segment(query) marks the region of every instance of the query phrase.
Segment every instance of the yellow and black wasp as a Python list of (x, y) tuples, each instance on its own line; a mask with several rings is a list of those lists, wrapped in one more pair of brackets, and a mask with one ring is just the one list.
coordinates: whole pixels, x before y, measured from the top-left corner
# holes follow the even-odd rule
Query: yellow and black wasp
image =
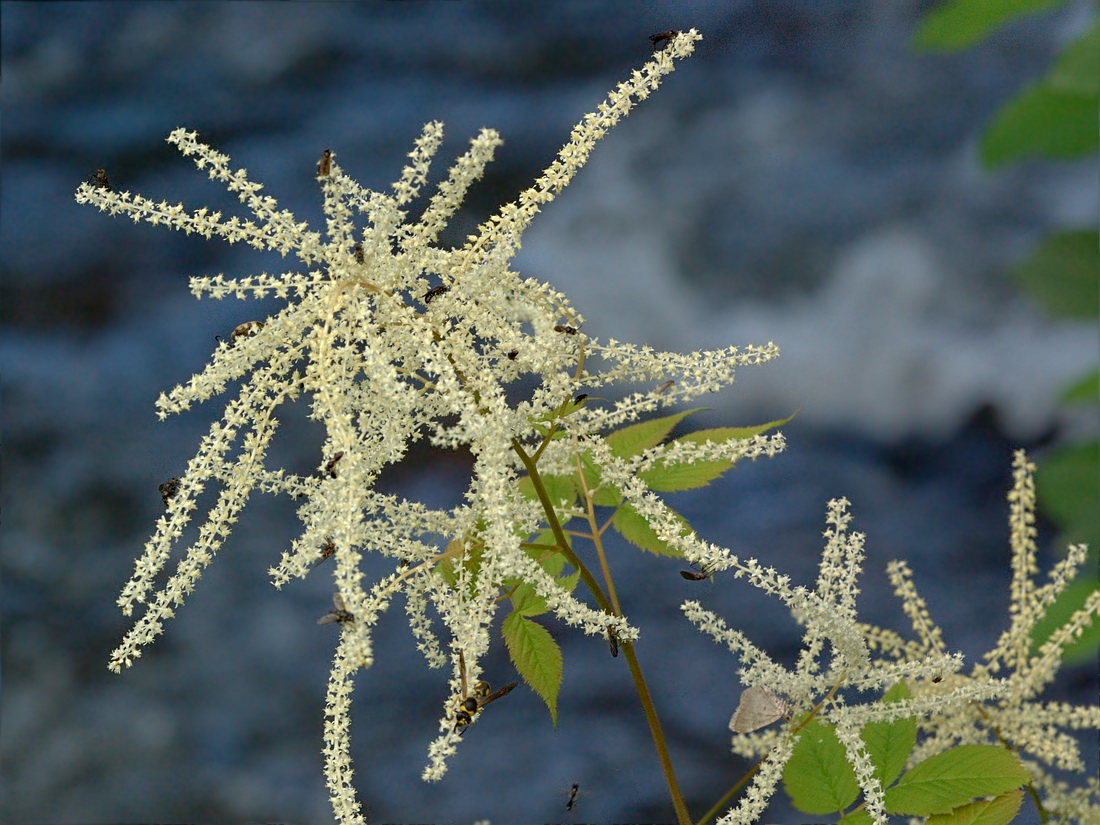
[(472, 694), (468, 691), (468, 687), (464, 657), (462, 651), (459, 651), (460, 682), (462, 695), (456, 705), (454, 715), (456, 732), (472, 723), (474, 717), (487, 705), (511, 692), (519, 683), (514, 681), (493, 692), (488, 682), (479, 680), (474, 686)]

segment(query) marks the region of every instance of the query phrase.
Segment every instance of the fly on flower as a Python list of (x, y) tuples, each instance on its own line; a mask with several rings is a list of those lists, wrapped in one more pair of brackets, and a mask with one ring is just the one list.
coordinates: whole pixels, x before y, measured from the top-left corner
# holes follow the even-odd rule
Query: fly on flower
[(344, 451), (338, 451), (327, 461), (324, 467), (324, 474), (335, 479), (336, 475), (336, 465), (341, 460), (344, 455)]
[(649, 39), (653, 47), (653, 51), (657, 51), (660, 45), (670, 40), (680, 34), (680, 30), (669, 30), (650, 35)]
[(320, 557), (312, 564), (312, 567), (316, 567), (332, 556), (335, 552), (335, 545), (332, 540), (328, 540), (322, 545)]
[(692, 581), (700, 581), (705, 580), (709, 577), (709, 573), (705, 570), (701, 571), (691, 570), (681, 570), (680, 575), (685, 579)]
[(333, 623), (342, 623), (354, 621), (354, 616), (346, 609), (346, 605), (341, 594), (338, 591), (333, 594), (333, 609), (320, 618), (317, 622), (318, 625)]
[(169, 505), (170, 500), (175, 496), (179, 489), (179, 479), (174, 477), (157, 486), (160, 493), (165, 507)]
[(88, 179), (89, 183), (98, 188), (111, 191), (110, 183), (107, 174), (103, 168), (99, 168)]
[(330, 149), (325, 149), (322, 154), (317, 167), (317, 178), (328, 177), (331, 173), (333, 154)]

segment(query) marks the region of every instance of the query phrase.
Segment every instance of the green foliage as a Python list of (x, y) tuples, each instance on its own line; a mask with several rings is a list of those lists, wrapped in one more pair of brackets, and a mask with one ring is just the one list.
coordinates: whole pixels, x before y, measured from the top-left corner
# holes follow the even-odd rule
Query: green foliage
[(607, 436), (606, 441), (613, 454), (620, 458), (628, 458), (660, 444), (671, 432), (674, 427), (687, 416), (700, 411), (699, 408), (676, 413), (671, 415), (626, 426)]
[[(1095, 20), (1089, 29), (1061, 53), (1046, 76), (1028, 87), (998, 113), (981, 140), (981, 158), (991, 168), (1032, 155), (1063, 159), (1096, 154), (1100, 144), (1097, 127), (1100, 109), (1100, 22)], [(1093, 229), (1057, 232), (1044, 238), (1015, 270), (1016, 281), (1054, 317), (1095, 319), (1100, 305), (1100, 233)], [(1096, 440), (1054, 451), (1045, 459), (1036, 475), (1041, 505), (1062, 529), (1061, 543), (1087, 543), (1092, 548), (1094, 572), (1100, 540), (1100, 509), (1096, 506), (1100, 473), (1100, 441)], [(994, 27), (1022, 15), (1044, 11), (1060, 4), (1043, 0), (955, 0), (929, 12), (913, 42), (920, 48), (951, 50), (967, 47), (991, 32)], [(1075, 580), (1051, 607), (1032, 635), (1036, 648), (1079, 607), (1100, 584), (1095, 574)], [(1100, 644), (1100, 627), (1095, 623), (1063, 652), (1066, 661), (1082, 663), (1093, 657)], [(1100, 395), (1098, 373), (1092, 373), (1062, 395), (1064, 403), (1096, 403)]]
[[(901, 775), (910, 754), (917, 741), (917, 724), (911, 717), (904, 717), (893, 721), (868, 723), (863, 729), (861, 735), (875, 769), (874, 775), (883, 787), (887, 787)], [(885, 694), (882, 700), (885, 703), (896, 702), (910, 698), (910, 691), (906, 682), (901, 682)]]
[[(1069, 543), (1088, 543), (1091, 561), (1085, 569), (1092, 572), (1074, 580), (1052, 605), (1034, 630), (1032, 639), (1035, 650), (1078, 609), (1098, 586), (1097, 562), (1100, 545), (1100, 477), (1100, 442), (1094, 440), (1058, 449), (1048, 455), (1036, 474), (1037, 493), (1040, 502), (1051, 517), (1063, 530), (1063, 537)], [(1064, 650), (1063, 660), (1068, 663), (1083, 664), (1095, 659), (1095, 652), (1100, 645), (1100, 623), (1094, 622)]]
[[(680, 461), (672, 463), (661, 463), (638, 474), (652, 490), (659, 492), (680, 491), (705, 486), (730, 469), (732, 465), (729, 461), (695, 462)], [(788, 423), (794, 415), (757, 426), (714, 428), (695, 431), (676, 438), (674, 442), (702, 444), (706, 442), (723, 443), (731, 440), (751, 438)]]
[[(511, 597), (513, 611), (505, 620), (505, 641), (514, 665), (526, 682), (544, 699), (556, 726), (557, 697), (563, 673), (561, 651), (546, 629), (529, 619), (548, 611), (547, 603), (527, 584), (515, 581)], [(604, 484), (590, 449), (580, 455), (584, 475), (539, 475), (539, 480), (558, 513), (573, 508), (586, 489), (595, 506), (615, 508), (610, 526), (633, 546), (659, 556), (680, 558), (683, 554), (659, 538), (651, 526), (613, 485)], [(638, 475), (656, 492), (672, 492), (700, 487), (721, 476), (733, 466), (731, 461), (697, 462), (678, 461), (658, 464)], [(615, 456), (626, 459), (660, 446), (678, 424), (698, 409), (627, 425), (607, 435), (604, 439)], [(705, 429), (683, 435), (668, 443), (717, 444), (752, 438), (789, 421), (790, 417), (760, 425)], [(579, 581), (579, 572), (560, 578), (566, 560), (561, 553), (543, 549), (558, 546), (553, 531), (546, 529), (529, 541), (529, 553), (571, 593)], [(534, 479), (526, 475), (519, 480), (519, 490), (528, 500), (539, 501)], [(454, 559), (446, 558), (435, 567), (449, 584), (455, 586)], [(685, 519), (674, 513), (686, 535), (693, 530)], [(539, 428), (544, 437), (551, 438), (565, 433), (550, 433), (550, 427)], [(478, 565), (481, 555), (471, 552), (469, 564)], [(551, 424), (556, 415), (545, 417), (545, 424)], [(561, 519), (563, 529), (571, 519)]]
[(1062, 5), (1066, 0), (952, 0), (939, 6), (928, 13), (922, 22), (913, 42), (918, 48), (929, 50), (954, 51), (965, 49), (991, 33), (994, 29), (1022, 16), (1039, 13)]
[(994, 167), (1029, 154), (1037, 154), (1053, 158), (1071, 158), (1095, 153), (1100, 144), (1096, 126), (1100, 108), (1100, 24), (1095, 24), (1088, 32), (1064, 51), (1046, 77), (1031, 86), (1003, 108), (988, 129), (982, 140), (982, 159), (987, 166)]
[(563, 660), (560, 648), (545, 628), (514, 611), (504, 619), (502, 627), (503, 636), (511, 659), (521, 677), (545, 701), (555, 728), (557, 719), (557, 700), (563, 677)]
[(926, 825), (1007, 825), (1012, 822), (1018, 812), (1024, 797), (1023, 791), (1013, 790), (1002, 794), (992, 799), (973, 802), (955, 809), (949, 813), (933, 815), (926, 820)]
[[(615, 530), (634, 546), (657, 555), (679, 558), (682, 554), (661, 540), (641, 515), (636, 511), (632, 505), (626, 504), (616, 510), (612, 523)], [(683, 517), (676, 513), (676, 518), (683, 526), (683, 533), (691, 533), (691, 528)]]
[(889, 813), (911, 816), (926, 816), (949, 813), (979, 797), (999, 795), (1016, 789), (1029, 782), (1030, 777), (1016, 756), (1006, 749), (1000, 746), (971, 744), (960, 746), (934, 755), (918, 764), (901, 777), (897, 784), (886, 790), (886, 809)]
[(1074, 318), (1095, 318), (1100, 304), (1100, 233), (1094, 230), (1053, 233), (1044, 238), (1016, 268), (1016, 280), (1053, 316)]
[(1061, 401), (1066, 404), (1094, 403), (1100, 396), (1100, 370), (1096, 370), (1085, 376), (1081, 380), (1067, 388), (1061, 397)]
[[(876, 778), (885, 790), (885, 810), (891, 815), (934, 816), (937, 823), (980, 823), (988, 825), (1010, 821), (1019, 807), (1023, 796), (1017, 789), (1031, 779), (1015, 755), (1003, 747), (987, 745), (962, 745), (930, 757), (903, 773), (917, 740), (917, 724), (910, 716), (866, 725), (860, 734)], [(783, 772), (784, 788), (794, 807), (808, 814), (821, 815), (846, 811), (861, 795), (857, 776), (832, 725), (812, 719), (800, 730), (800, 737)], [(867, 825), (873, 820), (862, 805), (839, 820), (844, 825)], [(911, 698), (908, 686), (902, 682), (883, 695), (882, 703), (899, 702)], [(989, 796), (996, 797), (991, 800), (977, 800)]]
[(812, 814), (826, 814), (840, 811), (850, 806), (858, 797), (860, 789), (852, 766), (848, 762), (844, 746), (838, 739), (832, 726), (813, 720), (806, 725), (783, 774), (784, 787), (794, 806), (800, 810)]

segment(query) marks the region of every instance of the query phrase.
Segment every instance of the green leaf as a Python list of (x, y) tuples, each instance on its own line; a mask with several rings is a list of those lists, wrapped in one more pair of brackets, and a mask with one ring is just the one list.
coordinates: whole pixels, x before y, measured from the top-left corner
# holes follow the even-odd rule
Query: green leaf
[(978, 801), (958, 808), (948, 814), (934, 815), (926, 820), (925, 825), (1007, 825), (1012, 822), (1018, 812), (1024, 797), (1023, 791), (1013, 790), (989, 800)]
[(679, 437), (674, 440), (679, 442), (704, 443), (709, 440), (718, 443), (736, 439), (748, 439), (764, 433), (777, 427), (782, 426), (792, 420), (797, 413), (785, 418), (772, 421), (764, 424), (740, 427), (727, 427), (704, 429), (691, 432)]
[(1054, 67), (1045, 79), (1048, 85), (1055, 90), (1073, 94), (1086, 95), (1100, 95), (1100, 30), (1099, 20), (1086, 34), (1065, 49), (1059, 57)]
[(613, 454), (620, 458), (629, 458), (661, 443), (678, 423), (686, 417), (701, 410), (696, 409), (681, 412), (671, 415), (626, 426), (606, 436), (606, 440)]
[[(1084, 566), (1088, 574), (1071, 582), (1064, 592), (1048, 607), (1045, 615), (1036, 623), (1032, 633), (1032, 650), (1036, 653), (1055, 631), (1064, 625), (1077, 610), (1081, 609), (1098, 585), (1095, 573), (1097, 554), (1090, 551), (1090, 557)], [(1097, 650), (1100, 646), (1100, 622), (1093, 620), (1080, 635), (1062, 649), (1062, 661), (1068, 664), (1095, 663)]]
[[(582, 466), (584, 473), (584, 482), (592, 497), (592, 503), (596, 506), (618, 507), (624, 498), (618, 488), (612, 485), (601, 486), (602, 476), (600, 469), (593, 461), (590, 452), (586, 452), (581, 455)], [(584, 491), (579, 489), (579, 493)]]
[(1100, 301), (1100, 233), (1094, 230), (1059, 233), (1046, 236), (1024, 261), (1016, 265), (1015, 278), (1051, 315), (1057, 317), (1096, 318)]
[(656, 464), (649, 469), (639, 473), (639, 477), (645, 482), (650, 489), (659, 492), (674, 492), (706, 486), (713, 480), (719, 477), (732, 467), (732, 463), (727, 461), (693, 463), (679, 462), (672, 464)]
[(803, 728), (800, 738), (783, 772), (784, 787), (793, 805), (801, 811), (811, 814), (826, 814), (844, 810), (856, 800), (860, 790), (853, 770), (847, 759), (845, 748), (836, 736), (832, 726), (813, 720)]
[(970, 46), (989, 34), (992, 30), (1014, 19), (1025, 15), (1038, 13), (1062, 4), (1066, 0), (952, 0), (935, 8), (925, 16), (914, 38), (914, 47), (925, 50), (958, 51)]
[(860, 808), (845, 816), (840, 819), (837, 825), (873, 825), (873, 819), (869, 813), (864, 808)]
[[(551, 502), (557, 509), (564, 500), (566, 509), (574, 506), (577, 495), (575, 478), (571, 476), (562, 476), (543, 474), (539, 473), (540, 477)], [(533, 501), (539, 500), (531, 476), (521, 476), (518, 481), (521, 494), (526, 498)]]
[(547, 630), (540, 625), (513, 612), (502, 622), (502, 632), (512, 662), (523, 679), (546, 703), (553, 723), (556, 728), (557, 700), (563, 676), (563, 662), (560, 648)]
[[(557, 541), (552, 531), (548, 527), (533, 538), (529, 544), (538, 546), (525, 546), (525, 550), (530, 557), (539, 562), (543, 569), (552, 576), (559, 576), (565, 564), (565, 556), (557, 549)], [(571, 549), (571, 538), (569, 533), (565, 533), (565, 540)]]
[(1094, 154), (1100, 146), (1096, 125), (1100, 110), (1100, 103), (1095, 95), (1085, 95), (1060, 91), (1039, 82), (1027, 88), (1000, 111), (983, 135), (980, 150), (982, 162), (990, 169), (1025, 155), (1039, 155), (1051, 158), (1068, 158)]
[[(672, 492), (705, 486), (731, 468), (733, 463), (729, 461), (660, 463), (638, 474), (652, 490), (659, 492)], [(672, 442), (703, 443), (707, 442), (722, 443), (733, 440), (742, 440), (754, 437), (791, 420), (792, 416), (787, 418), (756, 426), (715, 428), (696, 431), (677, 438)]]
[(1100, 442), (1094, 441), (1060, 449), (1046, 456), (1036, 472), (1036, 485), (1039, 501), (1043, 508), (1059, 525), (1063, 527), (1098, 515), (1097, 502), (1100, 498)]
[(532, 617), (547, 612), (548, 608), (544, 598), (538, 595), (530, 584), (523, 583), (518, 585), (512, 593), (511, 600), (514, 612), (527, 617)]
[[(616, 512), (613, 519), (613, 526), (619, 533), (631, 543), (644, 550), (658, 555), (681, 558), (682, 553), (661, 540), (653, 529), (643, 517), (628, 503), (620, 507)], [(674, 513), (675, 518), (683, 527), (684, 534), (688, 534), (692, 531), (686, 520), (678, 514)]]
[(1096, 403), (1100, 396), (1100, 370), (1095, 370), (1065, 390), (1060, 399), (1063, 403), (1069, 404), (1088, 403)]
[(927, 758), (903, 775), (897, 784), (885, 791), (885, 808), (888, 813), (912, 816), (925, 816), (946, 813), (979, 797), (1001, 794), (1019, 787), (1029, 781), (1030, 777), (1015, 755), (1002, 747), (990, 745), (963, 745)]
[[(867, 723), (861, 731), (861, 735), (875, 769), (875, 776), (884, 788), (890, 785), (902, 772), (916, 742), (917, 728), (915, 720), (909, 716), (892, 721)], [(910, 691), (906, 682), (901, 682), (884, 695), (881, 702), (888, 703), (901, 701), (910, 697)]]

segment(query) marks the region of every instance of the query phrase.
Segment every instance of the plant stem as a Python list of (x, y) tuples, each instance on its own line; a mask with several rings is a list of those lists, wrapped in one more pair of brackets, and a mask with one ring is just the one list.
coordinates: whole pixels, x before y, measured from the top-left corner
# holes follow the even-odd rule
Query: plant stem
[[(611, 605), (591, 573), (570, 548), (537, 468), (537, 457), (528, 456), (519, 442), (513, 438), (512, 446), (527, 470), (546, 515), (548, 523), (566, 559), (577, 569), (602, 610), (612, 615), (622, 616), (600, 539), (600, 532), (596, 524), (593, 506), (581, 473), (593, 541), (597, 549), (606, 582), (614, 604)], [(623, 639), (618, 645), (624, 654), (654, 742), (679, 825), (691, 825), (691, 818), (680, 790), (660, 722), (632, 643)]]

